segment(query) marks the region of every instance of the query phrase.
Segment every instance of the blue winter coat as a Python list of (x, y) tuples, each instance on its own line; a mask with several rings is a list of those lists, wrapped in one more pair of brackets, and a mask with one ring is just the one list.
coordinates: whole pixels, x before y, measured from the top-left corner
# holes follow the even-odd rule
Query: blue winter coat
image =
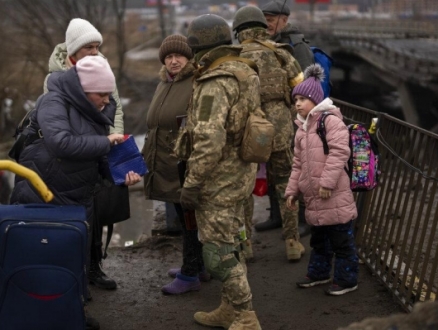
[[(67, 71), (52, 73), (48, 81), (48, 93), (44, 95), (32, 117), (32, 121), (36, 121), (41, 130), (43, 138), (38, 139), (24, 149), (19, 160), (20, 164), (35, 171), (47, 185), (54, 195), (53, 204), (64, 205), (83, 205), (87, 207), (87, 213), (89, 220), (92, 215), (93, 190), (99, 175), (99, 167), (102, 163), (103, 157), (110, 151), (110, 140), (106, 137), (108, 130), (108, 126), (113, 124), (116, 107), (114, 100), (101, 112), (88, 100), (81, 86), (75, 66)], [(17, 176), (14, 189), (11, 198), (11, 203), (25, 204), (30, 203), (44, 203), (40, 196), (27, 180)]]

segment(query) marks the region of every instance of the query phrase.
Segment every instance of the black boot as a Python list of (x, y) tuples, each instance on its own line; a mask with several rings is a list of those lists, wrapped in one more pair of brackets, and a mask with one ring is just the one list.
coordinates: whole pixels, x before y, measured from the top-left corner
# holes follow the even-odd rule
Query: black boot
[(100, 325), (98, 321), (95, 318), (91, 317), (87, 311), (86, 309), (85, 311), (86, 329), (87, 330), (98, 330), (100, 329)]
[(270, 204), (270, 215), (268, 219), (264, 222), (258, 223), (253, 226), (257, 231), (264, 231), (282, 227), (282, 220), (280, 210), (279, 202), (276, 196), (275, 186), (268, 185), (268, 193)]
[(310, 234), (310, 230), (311, 226), (306, 222), (305, 215), (305, 206), (304, 202), (300, 201), (299, 200), (298, 223), (298, 230), (300, 237), (304, 237)]
[(117, 288), (117, 283), (112, 279), (107, 276), (101, 269), (99, 262), (98, 262), (91, 260), (90, 267), (90, 269), (88, 277), (90, 284), (94, 284), (96, 286), (100, 288), (109, 290), (113, 290)]

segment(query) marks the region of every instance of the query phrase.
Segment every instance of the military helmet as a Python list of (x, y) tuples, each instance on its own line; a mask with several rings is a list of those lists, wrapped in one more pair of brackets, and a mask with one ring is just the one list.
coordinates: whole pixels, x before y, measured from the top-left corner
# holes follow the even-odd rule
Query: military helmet
[(227, 22), (222, 17), (212, 14), (205, 14), (197, 17), (189, 24), (187, 35), (187, 43), (194, 51), (199, 50), (212, 48), (221, 45), (232, 43), (231, 31)]
[(267, 22), (265, 17), (262, 11), (258, 7), (252, 6), (244, 6), (238, 10), (235, 14), (233, 23), (232, 27), (233, 31), (237, 30), (241, 27), (246, 25), (251, 26), (255, 26), (257, 25), (262, 27), (267, 28)]

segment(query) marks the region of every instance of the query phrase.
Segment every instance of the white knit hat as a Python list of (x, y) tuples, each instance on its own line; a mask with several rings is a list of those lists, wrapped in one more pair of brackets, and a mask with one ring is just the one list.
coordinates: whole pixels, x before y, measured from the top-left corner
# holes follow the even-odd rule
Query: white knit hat
[(106, 59), (100, 56), (85, 56), (76, 63), (76, 70), (82, 87), (85, 93), (106, 93), (113, 92), (116, 86), (115, 77)]
[(66, 31), (66, 41), (67, 51), (68, 55), (73, 55), (81, 48), (90, 43), (97, 42), (101, 45), (103, 41), (102, 36), (98, 30), (89, 22), (87, 20), (76, 18), (71, 20), (68, 27)]

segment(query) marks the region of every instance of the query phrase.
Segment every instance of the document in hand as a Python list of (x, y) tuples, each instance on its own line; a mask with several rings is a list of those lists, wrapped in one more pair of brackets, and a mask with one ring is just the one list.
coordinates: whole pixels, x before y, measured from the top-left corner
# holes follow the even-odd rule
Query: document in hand
[(133, 171), (139, 175), (144, 176), (148, 171), (146, 164), (143, 157), (138, 148), (132, 135), (125, 135), (125, 142), (112, 146), (110, 151), (108, 154), (108, 161), (112, 177), (116, 185), (124, 184), (126, 175), (129, 171)]

